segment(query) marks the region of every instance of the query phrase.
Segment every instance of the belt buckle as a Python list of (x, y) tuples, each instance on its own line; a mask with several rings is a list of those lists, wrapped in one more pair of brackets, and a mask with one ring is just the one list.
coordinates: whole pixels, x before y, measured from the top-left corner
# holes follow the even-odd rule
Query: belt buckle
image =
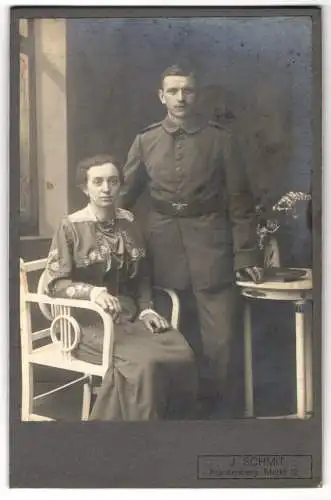
[(174, 208), (176, 212), (180, 212), (188, 206), (188, 204), (186, 203), (180, 203), (172, 202), (171, 204), (173, 208)]

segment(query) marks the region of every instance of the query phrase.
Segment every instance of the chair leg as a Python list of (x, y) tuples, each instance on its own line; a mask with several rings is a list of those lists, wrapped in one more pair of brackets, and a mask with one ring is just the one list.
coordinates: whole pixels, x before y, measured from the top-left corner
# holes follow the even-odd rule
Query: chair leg
[(32, 363), (22, 364), (22, 396), (21, 419), (23, 421), (30, 421), (30, 416), (33, 412), (33, 367)]
[(82, 407), (81, 418), (83, 421), (88, 420), (90, 412), (91, 401), (92, 393), (92, 378), (90, 375), (88, 379), (84, 384), (83, 389), (83, 400)]
[(305, 356), (305, 343), (304, 320), (304, 311), (305, 301), (298, 301), (295, 305), (295, 312), (296, 334), (296, 370), (297, 392), (297, 418), (304, 419), (306, 415), (306, 389)]
[(252, 335), (251, 316), (250, 305), (247, 298), (245, 302), (244, 317), (244, 359), (245, 381), (245, 417), (254, 417), (254, 392), (253, 371), (252, 348)]
[(313, 358), (312, 325), (312, 316), (311, 303), (309, 309), (305, 318), (305, 354), (306, 376), (306, 416), (308, 417), (313, 414), (313, 361), (312, 356)]

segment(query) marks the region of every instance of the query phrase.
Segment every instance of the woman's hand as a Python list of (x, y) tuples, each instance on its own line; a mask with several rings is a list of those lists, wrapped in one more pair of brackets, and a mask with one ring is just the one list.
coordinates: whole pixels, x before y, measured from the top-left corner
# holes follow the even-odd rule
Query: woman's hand
[(114, 320), (118, 318), (121, 311), (121, 306), (119, 301), (118, 298), (112, 295), (105, 291), (102, 291), (95, 299), (95, 303), (96, 303), (103, 308), (103, 309), (111, 314)]
[(166, 319), (154, 311), (149, 311), (145, 313), (144, 313), (141, 319), (147, 328), (153, 333), (160, 333), (165, 331), (169, 329), (170, 325)]

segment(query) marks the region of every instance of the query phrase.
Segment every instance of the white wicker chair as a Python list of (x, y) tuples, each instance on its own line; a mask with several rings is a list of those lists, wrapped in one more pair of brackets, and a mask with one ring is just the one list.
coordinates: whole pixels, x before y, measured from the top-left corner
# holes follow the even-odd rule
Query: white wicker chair
[[(33, 402), (38, 399), (44, 398), (54, 393), (78, 384), (83, 384), (83, 392), (81, 416), (82, 421), (88, 419), (90, 411), (92, 392), (92, 377), (97, 376), (103, 378), (108, 368), (112, 358), (113, 338), (113, 322), (111, 316), (95, 303), (87, 300), (52, 298), (44, 293), (43, 282), (43, 272), (46, 265), (47, 259), (43, 259), (27, 262), (20, 258), (20, 313), (22, 388), (21, 420), (25, 421), (56, 420), (33, 412)], [(100, 316), (103, 323), (104, 330), (102, 364), (98, 365), (82, 361), (75, 358), (72, 353), (79, 341), (80, 333), (80, 327), (77, 321), (71, 314), (71, 308), (78, 308), (93, 311)], [(33, 372), (34, 364), (74, 372), (79, 376), (73, 380), (44, 393), (34, 396), (34, 381)], [(37, 304), (49, 324), (47, 328), (41, 330), (33, 331), (31, 312), (31, 306), (33, 302)], [(171, 290), (159, 289), (169, 295), (172, 304), (171, 323), (174, 328), (178, 328), (179, 314), (179, 301), (177, 295)], [(41, 272), (36, 293), (29, 291), (28, 280), (28, 273)], [(36, 347), (36, 342), (42, 339), (46, 339), (46, 344), (40, 347)]]

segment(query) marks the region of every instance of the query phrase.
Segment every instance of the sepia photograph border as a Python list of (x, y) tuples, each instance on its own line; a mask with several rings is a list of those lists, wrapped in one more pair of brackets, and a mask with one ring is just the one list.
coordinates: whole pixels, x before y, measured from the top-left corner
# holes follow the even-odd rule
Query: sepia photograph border
[[(10, 488), (229, 488), (266, 487), (271, 488), (316, 487), (322, 484), (322, 371), (321, 361), (322, 333), (322, 91), (321, 8), (316, 7), (83, 7), (13, 7), (10, 12), (10, 243), (9, 273), (10, 321), (9, 353), (10, 367), (9, 448)], [(314, 416), (308, 420), (280, 419), (245, 419), (217, 421), (129, 422), (84, 422), (80, 423), (48, 422), (20, 422), (20, 398), (19, 283), (19, 262), (20, 234), (18, 194), (19, 190), (19, 39), (18, 20), (22, 18), (86, 18), (231, 17), (308, 16), (312, 18), (313, 105), (312, 110), (313, 152), (312, 209), (313, 238), (313, 313), (314, 347), (313, 372)], [(199, 459), (210, 455), (214, 456), (255, 455), (299, 455), (311, 458), (311, 477), (284, 479), (204, 479), (199, 476)]]

